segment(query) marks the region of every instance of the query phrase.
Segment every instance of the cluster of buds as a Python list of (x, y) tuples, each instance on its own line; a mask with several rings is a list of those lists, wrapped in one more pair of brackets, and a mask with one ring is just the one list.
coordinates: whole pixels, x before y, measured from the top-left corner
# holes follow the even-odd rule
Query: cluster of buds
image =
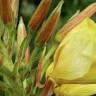
[(37, 35), (36, 42), (37, 42), (41, 45), (47, 43), (51, 36), (57, 24), (60, 17), (62, 5), (63, 5), (63, 0), (61, 0), (61, 1), (58, 5), (53, 11), (49, 17), (47, 21), (45, 21), (39, 32), (38, 37)]
[[(89, 6), (83, 11), (70, 19), (67, 24), (66, 24), (61, 28), (59, 32), (57, 32), (55, 37), (51, 45), (49, 41), (50, 39), (58, 23), (61, 13), (62, 6), (64, 2), (65, 1), (61, 0), (57, 6), (51, 13), (47, 20), (44, 21), (44, 19), (52, 2), (52, 0), (42, 0), (31, 18), (27, 29), (25, 26), (22, 18), (20, 18), (20, 21), (18, 25), (18, 28), (16, 29), (17, 23), (19, 0), (0, 0), (0, 17), (4, 22), (4, 28), (6, 29), (4, 34), (0, 36), (0, 71), (3, 75), (1, 76), (4, 77), (4, 82), (0, 80), (0, 84), (6, 83), (4, 86), (7, 84), (6, 90), (13, 95), (10, 90), (16, 95), (19, 94), (18, 96), (32, 96), (36, 94), (37, 94), (36, 91), (40, 90), (40, 95), (43, 96), (48, 96), (49, 93), (53, 93), (53, 92), (58, 96), (87, 96), (91, 95), (96, 94), (96, 84), (92, 84), (92, 83), (96, 83), (96, 76), (95, 78), (96, 70), (96, 64), (95, 66), (96, 60), (96, 23), (90, 18), (96, 11), (96, 3), (94, 3)], [(47, 48), (48, 43), (52, 48), (56, 49), (55, 53), (51, 54), (50, 49), (48, 51)], [(44, 75), (44, 71), (46, 75), (44, 85), (42, 84), (41, 83), (43, 77), (42, 72)], [(45, 61), (51, 61), (51, 63), (48, 68), (44, 68), (46, 67)], [(15, 30), (13, 34), (10, 30), (12, 29), (10, 27), (5, 24), (10, 24), (11, 22), (11, 27)], [(6, 71), (10, 72), (11, 76), (9, 76), (5, 70), (5, 69), (3, 71), (3, 68), (9, 69)], [(8, 30), (8, 35), (9, 37), (4, 39), (5, 34)], [(23, 52), (21, 51), (25, 48), (26, 49), (24, 55), (25, 56), (22, 56)], [(29, 49), (31, 49), (30, 44), (32, 39), (32, 51)], [(34, 38), (31, 38), (31, 37), (36, 31), (36, 34), (32, 37), (37, 36)], [(6, 40), (8, 40), (8, 44), (2, 41)], [(25, 66), (21, 67), (18, 65), (21, 65), (24, 64), (24, 65)], [(12, 47), (9, 47), (10, 44), (13, 44)], [(9, 52), (9, 49), (11, 49), (12, 52)], [(14, 56), (15, 60), (12, 60)], [(14, 89), (13, 86), (17, 86)], [(52, 45), (53, 43), (54, 41), (54, 45)], [(12, 80), (12, 84), (10, 83)], [(43, 89), (42, 93), (41, 89)], [(27, 48), (24, 47), (27, 46)], [(90, 83), (90, 85), (87, 84)], [(17, 32), (16, 34), (15, 31)], [(26, 32), (29, 31), (31, 32)], [(29, 42), (24, 42), (27, 41)], [(58, 49), (57, 47), (58, 44)], [(39, 55), (41, 56), (36, 56)], [(35, 63), (37, 64), (36, 66)]]

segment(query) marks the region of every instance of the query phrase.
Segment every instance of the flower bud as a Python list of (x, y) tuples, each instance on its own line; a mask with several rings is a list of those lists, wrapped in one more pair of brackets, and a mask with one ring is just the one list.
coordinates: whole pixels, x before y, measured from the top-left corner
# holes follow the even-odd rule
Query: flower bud
[(46, 15), (47, 12), (50, 5), (52, 1), (53, 0), (42, 0), (35, 12), (32, 17), (30, 21), (29, 25), (31, 28), (32, 29), (36, 29), (42, 21)]
[(77, 79), (82, 77), (89, 72), (90, 69), (93, 63), (96, 62), (96, 54), (95, 56), (96, 52), (96, 26), (95, 22), (88, 18), (86, 18), (86, 19), (73, 29), (69, 32), (65, 38), (64, 38), (59, 46), (56, 51), (54, 57), (53, 65), (50, 65), (49, 69), (47, 71), (47, 76), (49, 73), (50, 77), (51, 77), (57, 81), (58, 83), (59, 81), (59, 80), (63, 82), (65, 80), (72, 80)]
[[(22, 18), (21, 18), (19, 23), (17, 35), (17, 51), (20, 52), (20, 48), (23, 41), (27, 35), (26, 29)], [(30, 55), (30, 53), (29, 46), (26, 50), (25, 55), (25, 59), (26, 63), (28, 63)]]
[(46, 43), (46, 41), (47, 43), (50, 38), (52, 34), (52, 33), (54, 30), (59, 19), (61, 13), (61, 9), (63, 4), (63, 0), (61, 0), (57, 7), (55, 8), (51, 14), (48, 19), (43, 25), (40, 30), (38, 35), (36, 39), (37, 42), (42, 45)]
[(56, 96), (91, 96), (95, 94), (96, 94), (96, 84), (63, 84), (65, 85), (61, 85), (61, 86), (54, 89), (54, 94), (55, 92)]
[(0, 0), (0, 15), (4, 22), (5, 23), (11, 23), (12, 21), (12, 11), (11, 7), (10, 0)]
[(17, 45), (18, 51), (24, 39), (27, 35), (25, 26), (22, 18), (20, 18), (20, 21), (18, 26), (17, 39)]

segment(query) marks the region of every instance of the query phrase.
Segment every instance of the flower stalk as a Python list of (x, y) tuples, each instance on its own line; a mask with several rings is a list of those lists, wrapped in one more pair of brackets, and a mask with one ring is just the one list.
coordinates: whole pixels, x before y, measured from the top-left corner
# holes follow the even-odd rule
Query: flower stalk
[(0, 67), (3, 63), (3, 56), (0, 52)]
[(44, 85), (40, 84), (41, 78), (41, 73), (43, 68), (42, 64), (43, 66), (42, 62), (43, 64), (43, 59), (45, 55), (46, 50), (46, 46), (43, 51), (39, 60), (37, 68), (36, 81), (36, 87), (40, 87), (38, 88), (43, 87), (43, 86)]

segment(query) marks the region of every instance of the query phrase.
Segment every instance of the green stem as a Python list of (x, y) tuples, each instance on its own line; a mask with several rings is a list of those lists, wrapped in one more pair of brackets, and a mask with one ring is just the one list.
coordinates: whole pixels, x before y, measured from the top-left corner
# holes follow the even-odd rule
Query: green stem
[(48, 52), (44, 59), (43, 60), (43, 66), (45, 66), (49, 59), (50, 58), (52, 57), (56, 49), (57, 49), (58, 45), (57, 43), (54, 43), (51, 48)]
[(37, 89), (36, 85), (33, 89), (33, 96), (35, 96)]
[(52, 60), (50, 58), (43, 68), (41, 75), (41, 79), (43, 79), (45, 73), (49, 65), (51, 64)]
[(31, 75), (32, 77), (30, 78), (32, 78), (31, 82), (31, 86), (30, 91), (28, 94), (28, 96), (33, 96), (33, 91), (36, 91), (34, 90), (35, 86), (35, 82), (36, 70), (33, 71), (35, 72)]
[(52, 47), (51, 48), (48, 52), (44, 59), (43, 60), (43, 67), (41, 75), (42, 80), (43, 78), (45, 73), (48, 67), (51, 63), (52, 62), (52, 58), (51, 58), (54, 54), (54, 53), (56, 50), (58, 46), (58, 44), (57, 43), (53, 43)]
[(38, 53), (39, 48), (37, 47), (36, 46), (31, 54), (30, 60), (29, 62), (29, 66), (31, 69), (37, 57), (36, 56)]

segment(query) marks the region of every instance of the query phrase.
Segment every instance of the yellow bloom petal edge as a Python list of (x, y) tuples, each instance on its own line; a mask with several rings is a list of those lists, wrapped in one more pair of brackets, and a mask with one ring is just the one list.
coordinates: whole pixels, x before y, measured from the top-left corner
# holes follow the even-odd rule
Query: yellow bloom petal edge
[(55, 92), (56, 96), (90, 96), (96, 94), (96, 84), (86, 84), (88, 85), (84, 84), (86, 85), (80, 84), (63, 84), (65, 85), (61, 85), (61, 86), (54, 89), (54, 94)]

